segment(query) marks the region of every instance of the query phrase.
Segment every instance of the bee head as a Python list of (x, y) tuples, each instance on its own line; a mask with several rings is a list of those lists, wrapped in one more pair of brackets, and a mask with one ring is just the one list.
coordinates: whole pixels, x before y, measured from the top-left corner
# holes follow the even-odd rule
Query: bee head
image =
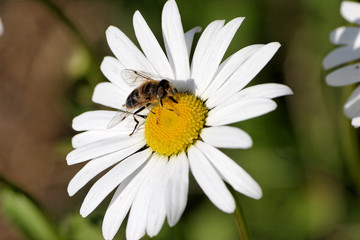
[(164, 79), (163, 79), (159, 82), (157, 90), (157, 97), (160, 99), (165, 98), (167, 96), (168, 92), (168, 91), (170, 88), (170, 84), (168, 80)]

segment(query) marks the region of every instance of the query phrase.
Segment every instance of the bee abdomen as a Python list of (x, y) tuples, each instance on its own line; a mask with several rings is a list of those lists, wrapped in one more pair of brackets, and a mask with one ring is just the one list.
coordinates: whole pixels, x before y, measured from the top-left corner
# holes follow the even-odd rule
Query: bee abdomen
[(139, 105), (139, 103), (138, 99), (140, 98), (139, 95), (139, 91), (138, 89), (134, 89), (129, 95), (126, 100), (126, 105), (125, 103), (126, 108), (133, 108)]
[(143, 85), (141, 91), (142, 89), (142, 93), (148, 97), (155, 96), (156, 96), (157, 83), (153, 82), (149, 82), (149, 83)]

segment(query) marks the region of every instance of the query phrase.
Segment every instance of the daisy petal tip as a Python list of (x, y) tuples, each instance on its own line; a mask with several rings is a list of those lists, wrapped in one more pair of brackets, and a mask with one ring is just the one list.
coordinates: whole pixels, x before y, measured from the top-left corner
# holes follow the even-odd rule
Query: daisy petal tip
[(166, 8), (175, 7), (177, 10), (177, 5), (175, 1), (176, 0), (169, 0), (165, 3), (164, 7), (164, 11)]
[(178, 222), (173, 219), (168, 218), (167, 223), (168, 221), (168, 225), (171, 227), (174, 227), (176, 224)]
[(239, 21), (240, 25), (245, 19), (245, 17), (238, 17), (234, 19), (238, 19), (236, 20)]
[(245, 145), (244, 144), (243, 149), (249, 149), (253, 146), (253, 142), (251, 138), (250, 138), (247, 143), (247, 145)]
[(68, 164), (69, 166), (74, 164), (74, 161), (73, 163), (74, 159), (71, 153), (73, 152), (70, 152), (66, 157), (67, 166)]
[(259, 200), (260, 199), (262, 198), (263, 194), (263, 193), (260, 187), (259, 188), (259, 189), (256, 196), (255, 195), (255, 199)]
[(196, 33), (198, 33), (202, 31), (202, 27), (198, 26), (194, 28), (193, 27), (193, 31)]
[(101, 88), (101, 85), (99, 84), (95, 86), (92, 97), (92, 102), (97, 103), (99, 102), (97, 102), (97, 98), (99, 95), (99, 91), (100, 93), (99, 89)]
[(253, 191), (246, 196), (248, 196), (254, 199), (258, 200), (262, 198), (263, 194), (261, 187), (257, 184), (255, 185), (257, 186), (253, 186), (252, 190)]
[(275, 51), (276, 50), (277, 51), (281, 46), (282, 45), (278, 42), (272, 42), (268, 44), (268, 45), (273, 47)]
[(284, 89), (283, 96), (291, 95), (295, 95), (294, 94), (293, 90), (289, 87), (284, 85)]
[(83, 205), (85, 204), (83, 204), (80, 209), (80, 215), (84, 218), (86, 218), (90, 213), (87, 208), (87, 207)]
[(270, 112), (274, 111), (277, 107), (277, 103), (276, 102), (272, 100), (269, 104), (269, 107), (268, 112)]
[(337, 86), (335, 85), (334, 85), (333, 81), (331, 77), (330, 78), (328, 74), (325, 78), (325, 81), (327, 85), (332, 86)]
[(355, 128), (359, 128), (360, 126), (360, 118), (353, 118), (351, 122), (351, 125)]
[(356, 2), (348, 1), (343, 1), (341, 4), (340, 11), (341, 15), (348, 21), (354, 23), (359, 23), (360, 21), (360, 13), (359, 15), (360, 4)]
[(74, 119), (73, 117), (72, 123), (72, 127), (75, 131), (79, 131), (82, 128), (78, 128), (80, 127), (78, 126), (82, 124), (81, 115), (78, 116), (77, 115)]
[(251, 197), (256, 200), (260, 200), (262, 197), (262, 192), (261, 194)]
[(73, 161), (71, 161), (67, 159), (66, 159), (68, 167), (69, 166), (70, 166), (75, 164), (71, 162)]
[(111, 233), (111, 230), (107, 229), (103, 226), (102, 233), (103, 231), (103, 238), (106, 240), (112, 240), (114, 238), (114, 234)]
[(86, 218), (88, 215), (89, 214), (84, 211), (85, 210), (80, 209), (80, 215), (84, 218)]
[(235, 18), (229, 22), (234, 22), (238, 25), (239, 25), (244, 21), (245, 17), (237, 17)]
[(329, 53), (329, 54), (325, 56), (322, 62), (322, 65), (324, 70), (328, 70), (338, 65), (338, 64), (333, 63), (336, 61), (337, 57), (334, 56), (334, 51), (336, 50), (338, 51), (336, 48), (335, 50)]
[(234, 213), (236, 209), (236, 205), (234, 200), (234, 204), (229, 206), (226, 208), (220, 209), (224, 212), (230, 214)]
[(106, 30), (106, 32), (105, 30), (106, 35), (114, 33), (114, 31), (117, 31), (118, 29), (118, 28), (112, 25), (110, 25)]
[(108, 62), (112, 60), (112, 57), (108, 56), (105, 56), (102, 61), (100, 65), (100, 68), (101, 70), (107, 66), (105, 65), (109, 63)]
[(133, 16), (133, 22), (135, 22), (143, 20), (142, 13), (141, 15), (140, 11), (137, 10), (137, 12), (136, 10)]
[(72, 182), (70, 182), (67, 188), (67, 189), (68, 194), (71, 198), (76, 192), (73, 187), (71, 183)]

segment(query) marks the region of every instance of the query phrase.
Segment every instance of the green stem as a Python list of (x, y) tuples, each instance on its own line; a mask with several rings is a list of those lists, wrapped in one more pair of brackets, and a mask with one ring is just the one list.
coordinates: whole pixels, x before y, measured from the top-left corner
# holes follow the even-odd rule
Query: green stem
[(10, 181), (4, 176), (0, 174), (0, 183), (6, 185), (12, 189), (17, 192), (19, 192), (26, 196), (32, 203), (40, 209), (44, 210), (39, 202), (28, 193), (24, 190), (12, 182)]
[(70, 28), (80, 41), (85, 48), (89, 53), (93, 54), (93, 50), (92, 49), (88, 43), (78, 29), (73, 23), (65, 14), (60, 7), (50, 0), (38, 0), (41, 2), (49, 9), (58, 16), (61, 21), (68, 27)]
[(250, 235), (245, 219), (237, 194), (233, 189), (229, 188), (230, 189), (235, 200), (236, 205), (236, 209), (234, 213), (234, 215), (238, 229), (240, 235), (240, 239), (243, 240), (251, 240)]
[(56, 235), (57, 239), (62, 239), (62, 238), (56, 225), (54, 221), (47, 210), (30, 194), (20, 187), (6, 178), (6, 177), (0, 174), (0, 186), (4, 186), (9, 188), (10, 189), (15, 193), (21, 194), (25, 196), (38, 210), (46, 220), (48, 222), (49, 226), (54, 234)]
[(94, 86), (96, 85), (96, 82), (99, 76), (101, 76), (99, 69), (100, 62), (95, 52), (79, 29), (76, 26), (59, 6), (51, 0), (37, 0), (39, 1), (57, 16), (74, 34), (88, 53), (91, 63), (90, 69), (91, 73), (90, 74), (91, 76), (89, 80), (89, 83)]
[[(359, 197), (360, 197), (360, 156), (358, 148), (359, 144), (355, 129), (343, 115), (340, 115), (340, 133), (344, 157), (344, 161), (348, 172), (356, 190)], [(347, 98), (354, 89), (351, 87), (345, 87), (342, 92), (342, 97), (343, 99)]]

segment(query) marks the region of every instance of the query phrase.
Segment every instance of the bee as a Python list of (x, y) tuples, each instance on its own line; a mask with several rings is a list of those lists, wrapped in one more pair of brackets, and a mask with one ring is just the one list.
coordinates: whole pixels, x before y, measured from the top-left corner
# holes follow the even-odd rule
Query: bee
[(138, 126), (139, 122), (135, 116), (146, 117), (143, 115), (139, 115), (140, 112), (146, 108), (153, 114), (155, 115), (157, 121), (156, 115), (149, 107), (153, 104), (160, 102), (161, 107), (169, 111), (173, 111), (178, 115), (174, 109), (168, 109), (163, 106), (163, 99), (168, 98), (175, 103), (179, 102), (172, 97), (178, 92), (176, 88), (166, 79), (158, 80), (154, 80), (149, 76), (142, 72), (129, 69), (123, 69), (122, 74), (123, 80), (131, 86), (137, 86), (128, 96), (123, 107), (127, 110), (122, 110), (115, 115), (109, 124), (107, 128), (111, 128), (115, 126), (125, 119), (128, 115), (132, 114), (135, 122), (136, 122), (135, 126), (133, 130), (129, 135), (130, 136), (134, 133)]

